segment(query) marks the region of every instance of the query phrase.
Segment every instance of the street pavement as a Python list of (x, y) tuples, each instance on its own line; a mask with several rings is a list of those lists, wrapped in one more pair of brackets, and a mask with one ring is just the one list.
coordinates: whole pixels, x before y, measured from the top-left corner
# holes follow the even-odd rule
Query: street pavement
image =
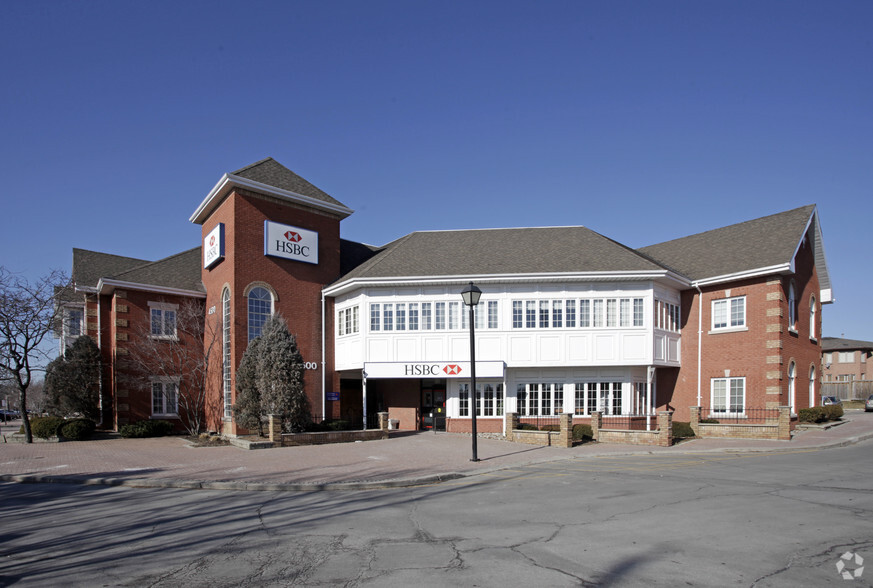
[(847, 446), (873, 437), (873, 414), (847, 410), (844, 424), (826, 429), (798, 430), (791, 441), (700, 439), (683, 441), (668, 448), (612, 444), (586, 443), (571, 448), (539, 447), (486, 438), (478, 438), (478, 462), (471, 461), (471, 436), (459, 434), (424, 432), (392, 432), (386, 440), (342, 444), (246, 450), (233, 446), (195, 447), (182, 437), (127, 439), (111, 436), (89, 441), (27, 444), (7, 442), (17, 424), (0, 425), (0, 481), (28, 483), (50, 483), (227, 490), (303, 491), (368, 489), (422, 485), (536, 463), (624, 455), (675, 454), (710, 452), (777, 452)]

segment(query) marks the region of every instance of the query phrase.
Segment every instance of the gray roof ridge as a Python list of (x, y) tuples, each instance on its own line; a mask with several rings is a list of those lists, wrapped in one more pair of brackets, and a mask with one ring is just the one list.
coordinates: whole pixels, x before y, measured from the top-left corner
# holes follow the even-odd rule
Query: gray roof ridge
[(73, 253), (78, 252), (90, 253), (97, 254), (103, 256), (113, 257), (126, 260), (137, 261), (144, 263), (152, 263), (148, 260), (144, 259), (125, 256), (93, 250), (82, 248), (73, 247), (72, 249)]
[(718, 232), (748, 224), (779, 216), (790, 214), (806, 208), (810, 208), (810, 216), (816, 207), (815, 203), (806, 205), (783, 211), (732, 224), (703, 231), (657, 243), (648, 245), (641, 247), (637, 250), (663, 245), (679, 241), (693, 237), (697, 237), (712, 233)]
[(629, 252), (634, 254), (662, 268), (675, 273), (690, 280), (690, 277), (678, 270), (662, 262), (657, 260), (649, 255), (615, 240), (591, 229), (587, 229), (592, 233), (624, 249)]
[[(409, 239), (415, 232), (402, 236), (375, 250), (375, 255), (355, 268), (346, 275), (363, 272), (377, 266), (385, 260), (391, 253), (394, 248), (401, 243)], [(338, 281), (342, 281), (347, 276), (341, 276)]]
[(248, 170), (264, 163), (271, 160), (277, 163), (280, 163), (272, 157), (267, 157), (260, 160), (245, 166), (244, 167), (230, 173), (230, 175), (237, 175)]
[(827, 348), (829, 350), (834, 350), (839, 348), (848, 349), (855, 349), (866, 348), (873, 349), (873, 342), (869, 341), (850, 339), (839, 337), (834, 337), (822, 336), (822, 348), (825, 349), (825, 343), (828, 343)]

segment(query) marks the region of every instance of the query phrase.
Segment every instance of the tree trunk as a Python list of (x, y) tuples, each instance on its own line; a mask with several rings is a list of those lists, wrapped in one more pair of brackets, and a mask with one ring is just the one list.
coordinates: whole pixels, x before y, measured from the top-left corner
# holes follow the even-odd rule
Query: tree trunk
[(19, 409), (21, 413), (26, 443), (32, 443), (33, 439), (32, 432), (26, 407), (27, 407), (26, 400), (26, 388), (19, 383)]

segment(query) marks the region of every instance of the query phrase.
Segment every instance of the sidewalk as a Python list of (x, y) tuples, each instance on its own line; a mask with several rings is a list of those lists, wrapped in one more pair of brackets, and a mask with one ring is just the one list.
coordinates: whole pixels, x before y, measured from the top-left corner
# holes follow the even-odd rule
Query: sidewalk
[[(538, 447), (482, 438), (478, 440), (479, 462), (471, 462), (471, 438), (466, 435), (426, 432), (415, 433), (397, 432), (386, 440), (330, 445), (279, 448), (248, 451), (231, 446), (213, 447), (191, 447), (184, 438), (172, 437), (141, 439), (112, 438), (80, 442), (18, 444), (0, 442), (0, 481), (189, 488), (236, 490), (283, 490), (294, 491), (372, 489), (426, 484), (539, 462), (623, 455), (676, 454), (707, 452), (747, 452), (808, 450), (844, 446), (873, 438), (873, 413), (847, 412), (844, 424), (825, 430), (798, 431), (792, 441), (701, 439), (685, 441), (668, 448), (588, 443), (572, 448)], [(3, 434), (12, 429), (3, 426)]]

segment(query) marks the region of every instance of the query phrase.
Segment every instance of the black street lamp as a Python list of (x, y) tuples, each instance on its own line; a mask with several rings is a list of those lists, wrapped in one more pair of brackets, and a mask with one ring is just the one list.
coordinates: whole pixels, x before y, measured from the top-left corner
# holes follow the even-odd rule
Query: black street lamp
[(475, 320), (474, 310), (480, 299), (482, 291), (471, 282), (461, 293), (462, 299), (469, 308), (470, 342), (471, 376), (471, 389), (469, 397), (469, 401), (471, 406), (472, 422), (472, 457), (471, 461), (475, 462), (479, 461), (477, 453), (477, 423), (476, 419), (477, 407), (475, 343), (474, 324)]

